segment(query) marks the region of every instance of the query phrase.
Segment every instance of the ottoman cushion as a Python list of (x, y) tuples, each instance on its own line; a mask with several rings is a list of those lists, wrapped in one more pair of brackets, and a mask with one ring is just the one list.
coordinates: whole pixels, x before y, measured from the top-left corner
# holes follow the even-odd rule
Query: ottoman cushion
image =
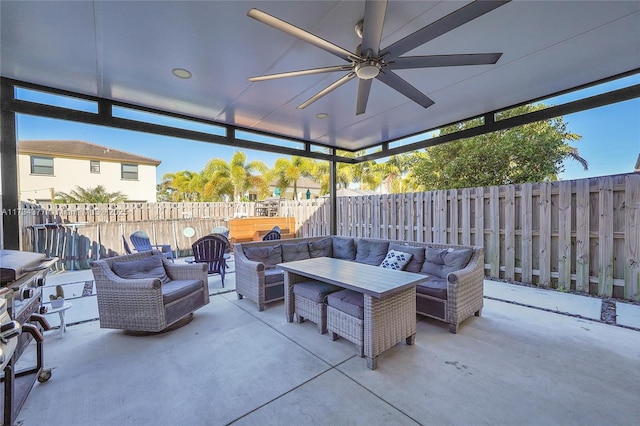
[(351, 290), (345, 289), (328, 295), (327, 300), (328, 305), (347, 314), (358, 318), (359, 319), (364, 319), (364, 298), (363, 294)]
[(342, 288), (331, 284), (313, 280), (296, 283), (293, 287), (294, 294), (305, 298), (317, 303), (323, 303), (327, 295), (333, 292), (341, 290)]

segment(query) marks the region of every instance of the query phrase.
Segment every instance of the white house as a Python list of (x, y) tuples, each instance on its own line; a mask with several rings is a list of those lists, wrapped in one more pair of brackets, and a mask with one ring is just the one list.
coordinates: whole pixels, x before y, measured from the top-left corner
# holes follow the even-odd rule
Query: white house
[(162, 161), (83, 141), (73, 140), (23, 140), (18, 143), (19, 188), (21, 201), (32, 200), (36, 202), (50, 202), (54, 192), (71, 192), (78, 186), (85, 188), (93, 188), (101, 184), (109, 192), (121, 192), (127, 196), (127, 202), (156, 202), (156, 168)]

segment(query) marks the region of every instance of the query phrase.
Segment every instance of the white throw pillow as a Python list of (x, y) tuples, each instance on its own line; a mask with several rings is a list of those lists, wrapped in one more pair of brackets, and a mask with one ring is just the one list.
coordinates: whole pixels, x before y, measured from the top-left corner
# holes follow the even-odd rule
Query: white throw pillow
[(411, 253), (407, 253), (394, 250), (389, 250), (385, 258), (380, 265), (380, 267), (388, 269), (399, 270), (403, 270), (405, 266), (409, 263), (413, 255)]

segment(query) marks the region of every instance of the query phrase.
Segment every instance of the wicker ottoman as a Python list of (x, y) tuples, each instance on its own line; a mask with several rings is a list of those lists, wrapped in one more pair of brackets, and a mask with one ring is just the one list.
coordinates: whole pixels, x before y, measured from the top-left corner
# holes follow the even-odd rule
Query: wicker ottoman
[(327, 298), (327, 328), (330, 333), (333, 341), (337, 340), (338, 336), (345, 338), (358, 346), (359, 356), (364, 358), (364, 294), (345, 289), (331, 294)]
[(327, 319), (326, 296), (343, 288), (319, 281), (311, 280), (297, 283), (293, 286), (295, 313), (297, 317), (298, 323), (302, 323), (305, 319), (313, 322), (317, 324), (318, 330), (321, 334), (327, 333)]

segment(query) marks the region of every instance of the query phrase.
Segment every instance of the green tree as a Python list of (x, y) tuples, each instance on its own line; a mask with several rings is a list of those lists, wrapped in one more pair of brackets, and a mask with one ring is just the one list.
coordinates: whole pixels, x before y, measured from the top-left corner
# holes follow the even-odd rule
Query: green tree
[(276, 181), (276, 187), (280, 190), (280, 194), (284, 194), (287, 188), (292, 187), (293, 189), (294, 199), (297, 199), (298, 194), (297, 185), (298, 180), (303, 176), (313, 178), (316, 166), (313, 160), (307, 158), (296, 156), (294, 156), (289, 160), (285, 158), (280, 158), (275, 161), (273, 169), (269, 173), (270, 182), (274, 180)]
[[(365, 161), (354, 164), (347, 164), (340, 163), (339, 168), (344, 168), (342, 172), (346, 179), (347, 176), (349, 180), (345, 187), (352, 183), (358, 184), (359, 189), (374, 190), (382, 183), (382, 175), (378, 166), (375, 161)], [(365, 154), (365, 151), (352, 152), (340, 151), (340, 153), (343, 157), (350, 158), (354, 158), (359, 157)]]
[[(488, 186), (557, 180), (558, 174), (564, 170), (563, 161), (568, 158), (579, 161), (586, 170), (588, 165), (585, 159), (579, 156), (578, 150), (567, 143), (582, 139), (579, 135), (569, 132), (566, 124), (560, 116), (552, 119), (536, 122), (513, 128), (430, 147), (426, 151), (413, 168), (418, 182), (425, 190)], [(544, 105), (531, 106), (526, 105), (501, 113), (497, 118), (498, 120), (531, 112), (544, 108)], [(445, 134), (477, 126), (480, 123), (478, 119), (444, 128), (441, 134)]]
[(421, 186), (417, 181), (414, 174), (412, 172), (413, 168), (424, 154), (419, 152), (408, 153), (391, 156), (386, 162), (377, 164), (377, 171), (380, 175), (387, 193), (399, 193), (411, 191), (419, 191)]
[[(311, 178), (316, 182), (320, 183), (321, 187), (320, 192), (321, 196), (330, 192), (330, 163), (327, 161), (317, 161), (311, 173)], [(336, 168), (336, 189), (347, 188), (353, 179), (353, 170), (350, 164), (344, 163), (337, 163)]]
[(163, 181), (161, 185), (169, 196), (171, 201), (179, 202), (180, 201), (186, 201), (191, 202), (202, 201), (203, 188), (204, 184), (202, 176), (196, 172), (184, 170), (176, 173), (167, 173), (163, 175)]
[(204, 201), (221, 201), (225, 199), (233, 200), (234, 194), (234, 187), (231, 179), (230, 168), (229, 164), (224, 159), (210, 159), (202, 172), (204, 183), (203, 189)]
[(120, 192), (108, 192), (104, 186), (99, 185), (94, 188), (91, 187), (85, 188), (78, 186), (68, 194), (64, 192), (56, 192), (54, 198), (54, 203), (117, 203), (127, 201), (127, 196)]
[(241, 199), (249, 189), (253, 189), (257, 190), (260, 196), (265, 196), (268, 192), (268, 183), (264, 176), (268, 171), (268, 167), (261, 161), (256, 160), (247, 162), (247, 155), (243, 152), (239, 151), (234, 153), (230, 162), (228, 163), (221, 159), (212, 159), (206, 165), (202, 173), (204, 183), (203, 190), (207, 197), (214, 199), (226, 194), (231, 195), (233, 200)]

